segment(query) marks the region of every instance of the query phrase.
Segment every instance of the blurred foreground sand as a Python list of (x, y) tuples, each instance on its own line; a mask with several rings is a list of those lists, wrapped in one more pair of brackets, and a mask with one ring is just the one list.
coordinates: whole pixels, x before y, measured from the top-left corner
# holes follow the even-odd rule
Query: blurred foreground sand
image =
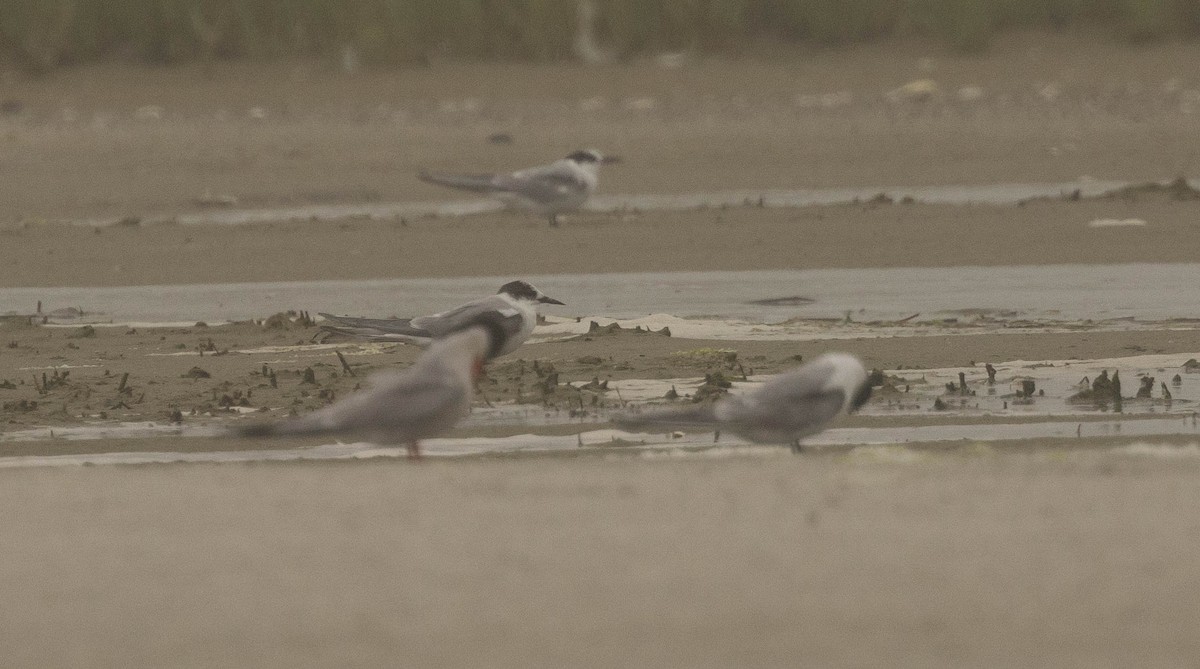
[(888, 450), (829, 458), (765, 452), (727, 458), (648, 459), (627, 453), (592, 458), (262, 465), (113, 467), (0, 471), (0, 502), (14, 510), (0, 518), (9, 557), (0, 568), (0, 645), (12, 666), (1014, 666), (1185, 666), (1200, 650), (1194, 631), (1197, 584), (1197, 458), (1195, 446), (1168, 460), (1103, 451), (1014, 456), (976, 450), (970, 455), (912, 457)]

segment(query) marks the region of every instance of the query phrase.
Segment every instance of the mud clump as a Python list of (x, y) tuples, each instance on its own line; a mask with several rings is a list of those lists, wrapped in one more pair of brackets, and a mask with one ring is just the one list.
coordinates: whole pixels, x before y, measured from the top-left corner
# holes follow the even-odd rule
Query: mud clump
[(187, 372), (180, 376), (184, 378), (200, 379), (203, 378), (211, 378), (211, 374), (205, 370), (197, 366), (194, 366)]
[(581, 386), (581, 390), (586, 390), (594, 392), (608, 392), (608, 380), (600, 381), (600, 378), (594, 376), (591, 381)]
[(3, 403), (2, 407), (5, 411), (20, 412), (30, 412), (38, 410), (38, 402), (34, 400), (21, 399), (15, 401)]
[(716, 367), (724, 369), (733, 369), (738, 363), (738, 352), (732, 349), (712, 348), (707, 347), (681, 351), (677, 351), (669, 354), (669, 360), (675, 364), (709, 368)]
[(773, 306), (784, 307), (805, 306), (815, 303), (816, 299), (800, 296), (790, 296), (786, 297), (770, 298), (752, 300), (748, 301), (747, 304), (759, 306)]
[(1185, 177), (1180, 176), (1166, 184), (1151, 182), (1127, 186), (1107, 193), (1104, 197), (1110, 199), (1121, 199), (1131, 201), (1136, 201), (1142, 197), (1164, 196), (1171, 200), (1178, 201), (1193, 201), (1200, 200), (1200, 191), (1192, 187)]
[(290, 311), (276, 313), (264, 320), (262, 324), (265, 329), (290, 329), (294, 326), (305, 327), (310, 327), (316, 324), (312, 317), (305, 311), (288, 310)]
[(315, 374), (315, 372), (312, 367), (306, 367), (302, 375), (301, 385), (318, 385)]
[(691, 400), (696, 403), (710, 401), (714, 401), (728, 393), (733, 384), (723, 373), (718, 371), (704, 375), (704, 381), (694, 394)]
[(1066, 402), (1074, 404), (1093, 404), (1097, 406), (1105, 406), (1109, 403), (1119, 406), (1123, 402), (1119, 372), (1115, 370), (1110, 379), (1107, 370), (1103, 370), (1094, 380), (1090, 381), (1085, 377), (1080, 384), (1083, 388), (1079, 391), (1067, 397)]
[(590, 321), (589, 326), (588, 333), (584, 335), (580, 335), (569, 340), (575, 340), (590, 341), (592, 338), (602, 336), (615, 336), (631, 334), (636, 335), (656, 335), (669, 337), (672, 336), (670, 329), (665, 326), (660, 330), (655, 331), (637, 326), (631, 329), (621, 327), (619, 323), (612, 323), (608, 325), (601, 326), (595, 321)]

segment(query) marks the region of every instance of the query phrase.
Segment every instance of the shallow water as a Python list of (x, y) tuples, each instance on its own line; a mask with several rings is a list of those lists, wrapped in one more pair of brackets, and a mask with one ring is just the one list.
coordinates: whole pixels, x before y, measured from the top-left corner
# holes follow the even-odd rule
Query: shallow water
[[(897, 447), (908, 443), (961, 442), (969, 444), (1022, 439), (1078, 437), (1081, 446), (1089, 445), (1088, 439), (1115, 436), (1138, 437), (1200, 435), (1196, 420), (1188, 416), (1157, 419), (1121, 420), (1077, 423), (1066, 421), (981, 425), (936, 425), (904, 427), (833, 428), (804, 441), (806, 445), (818, 453), (822, 447), (856, 446), (855, 454), (868, 447)], [(423, 441), (422, 452), (432, 457), (543, 452), (579, 452), (601, 448), (618, 454), (635, 450), (683, 449), (676, 454), (686, 456), (701, 448), (700, 455), (786, 455), (785, 447), (757, 446), (725, 434), (716, 444), (711, 433), (673, 434), (629, 433), (617, 430), (604, 429), (563, 436), (518, 435), (499, 438), (446, 438)], [(0, 468), (124, 464), (322, 460), (341, 460), (406, 456), (403, 448), (383, 447), (367, 443), (337, 443), (305, 448), (193, 452), (125, 452), (48, 456), (15, 456), (0, 458)], [(148, 424), (128, 424), (123, 427), (128, 437), (175, 436), (212, 436), (212, 429)], [(81, 439), (89, 428), (76, 428), (73, 433), (56, 434), (56, 438)], [(119, 436), (123, 428), (109, 425), (96, 431), (107, 437)], [(1173, 447), (1165, 454), (1161, 448), (1145, 454), (1155, 456), (1174, 455)], [(896, 451), (881, 451), (881, 455), (896, 459)], [(905, 458), (916, 454), (907, 450)]]
[[(544, 309), (549, 315), (627, 318), (664, 314), (688, 318), (704, 316), (772, 324), (792, 318), (849, 318), (854, 321), (895, 320), (907, 317), (968, 319), (977, 316), (1064, 321), (1119, 319), (1165, 320), (1200, 316), (1193, 290), (1200, 282), (1200, 263), (846, 269), (537, 275), (524, 277), (568, 305)], [(514, 277), (472, 277), (468, 278), (240, 283), (118, 287), (0, 288), (0, 313), (31, 313), (40, 299), (47, 310), (70, 306), (84, 309), (83, 317), (59, 322), (218, 322), (259, 318), (288, 309), (382, 317), (425, 315), (492, 292)], [(812, 303), (786, 306), (761, 305), (754, 301), (804, 296)]]
[[(794, 207), (836, 204), (867, 200), (882, 195), (898, 201), (908, 198), (930, 204), (1010, 204), (1034, 198), (1052, 198), (1079, 192), (1082, 197), (1095, 197), (1129, 185), (1125, 182), (1081, 179), (1076, 181), (1053, 183), (1013, 183), (914, 187), (894, 186), (873, 186), (848, 188), (739, 190), (674, 194), (620, 194), (598, 195), (590, 199), (585, 208), (592, 211), (653, 210), (681, 210), (698, 208), (739, 206)], [(182, 224), (225, 224), (232, 225), (287, 220), (332, 220), (350, 218), (394, 219), (404, 217), (468, 215), (501, 210), (504, 206), (500, 201), (486, 198), (468, 200), (322, 205), (251, 209), (215, 209), (176, 215), (173, 220)], [(109, 225), (114, 221), (107, 219), (77, 221), (89, 225)]]

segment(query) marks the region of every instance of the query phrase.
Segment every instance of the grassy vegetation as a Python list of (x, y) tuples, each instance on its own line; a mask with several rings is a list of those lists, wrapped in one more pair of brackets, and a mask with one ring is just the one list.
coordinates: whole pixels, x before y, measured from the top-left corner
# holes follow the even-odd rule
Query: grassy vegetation
[[(350, 47), (364, 63), (383, 65), (419, 63), (435, 55), (544, 61), (571, 57), (577, 12), (573, 0), (0, 0), (0, 58), (33, 71), (47, 71), (60, 66), (114, 58), (164, 64), (218, 59), (311, 56), (337, 57)], [(707, 52), (734, 51), (751, 40), (766, 39), (834, 44), (868, 41), (896, 35), (916, 35), (944, 41), (958, 50), (983, 50), (997, 33), (1019, 27), (1098, 27), (1120, 40), (1141, 41), (1200, 35), (1200, 0), (596, 0), (598, 41), (625, 55), (686, 48)]]

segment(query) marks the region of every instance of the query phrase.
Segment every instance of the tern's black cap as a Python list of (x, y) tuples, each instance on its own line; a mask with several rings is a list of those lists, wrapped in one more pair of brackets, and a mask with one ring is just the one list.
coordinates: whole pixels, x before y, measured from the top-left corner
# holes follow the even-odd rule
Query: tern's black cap
[(603, 156), (596, 151), (592, 150), (578, 150), (566, 156), (566, 159), (579, 163), (601, 163), (603, 160)]
[(539, 295), (539, 291), (527, 282), (520, 280), (516, 280), (505, 284), (499, 289), (498, 294), (505, 294), (515, 299), (530, 301), (536, 301)]

